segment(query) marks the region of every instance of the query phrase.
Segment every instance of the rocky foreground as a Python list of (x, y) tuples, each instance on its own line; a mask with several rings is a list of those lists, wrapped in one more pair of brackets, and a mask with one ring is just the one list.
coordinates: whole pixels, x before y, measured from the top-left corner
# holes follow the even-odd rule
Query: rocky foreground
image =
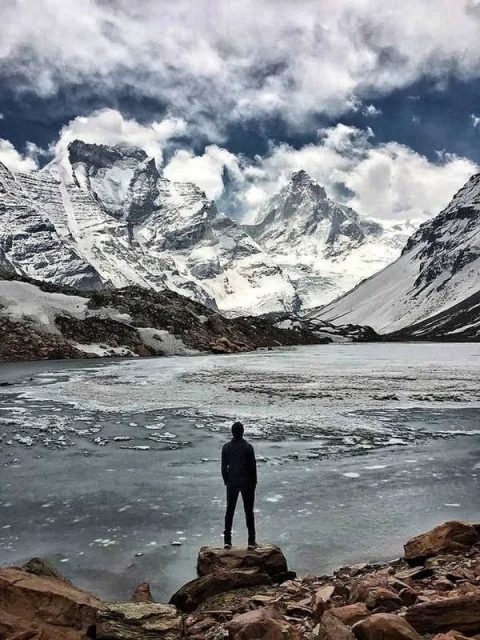
[(253, 552), (242, 549), (223, 550), (205, 547), (200, 550), (197, 568), (198, 577), (185, 585), (173, 596), (169, 604), (154, 603), (148, 584), (138, 585), (130, 602), (108, 603), (75, 587), (45, 560), (33, 559), (22, 567), (8, 567), (0, 570), (0, 638), (20, 640), (78, 640), (88, 638), (104, 640), (176, 639), (201, 640), (312, 640), (318, 638), (325, 640), (444, 640), (477, 637), (480, 632), (480, 525), (451, 521), (408, 541), (404, 547), (404, 556), (387, 564), (360, 564), (341, 568), (332, 575), (296, 577), (287, 567), (286, 559), (278, 546), (266, 545)]

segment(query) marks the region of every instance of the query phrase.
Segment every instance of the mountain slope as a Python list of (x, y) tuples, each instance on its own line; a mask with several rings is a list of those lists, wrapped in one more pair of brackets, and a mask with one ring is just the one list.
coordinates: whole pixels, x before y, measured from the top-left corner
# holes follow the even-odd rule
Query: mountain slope
[(78, 253), (72, 240), (54, 225), (49, 215), (44, 210), (43, 204), (47, 202), (53, 208), (61, 206), (60, 194), (56, 185), (46, 181), (38, 181), (35, 176), (14, 175), (0, 162), (0, 266), (9, 270), (57, 283), (84, 289), (93, 289), (102, 287), (102, 279), (93, 266)]
[[(3, 263), (19, 273), (65, 284), (82, 285), (86, 288), (137, 285), (159, 291), (168, 288), (200, 302), (238, 315), (296, 308), (297, 302), (294, 287), (271, 258), (235, 223), (218, 212), (215, 205), (193, 184), (172, 182), (160, 177), (154, 162), (142, 150), (122, 145), (111, 147), (74, 141), (69, 147), (69, 163), (54, 162), (37, 172), (13, 176), (5, 168), (4, 210), (0, 209), (0, 231)], [(49, 229), (33, 243), (27, 233), (36, 219)], [(52, 264), (59, 255), (58, 269), (39, 268), (37, 257), (52, 253)], [(76, 283), (84, 269), (90, 277)]]
[(409, 239), (399, 259), (337, 300), (323, 308), (309, 313), (309, 317), (317, 317), (336, 323), (354, 323), (370, 325), (380, 333), (397, 331), (430, 317), (440, 314), (465, 301), (480, 290), (480, 174), (476, 174), (459, 190), (450, 203), (437, 217), (423, 224)]
[(253, 224), (244, 227), (262, 248), (275, 258), (276, 262), (295, 284), (301, 304), (305, 308), (327, 303), (388, 264), (397, 257), (408, 236), (407, 230), (401, 226), (385, 227), (376, 222), (360, 217), (355, 211), (328, 198), (323, 187), (303, 170), (292, 174), (290, 181), (261, 207)]
[(347, 341), (374, 340), (378, 337), (357, 327), (344, 327), (338, 328), (321, 323), (306, 323), (297, 320), (285, 322), (285, 315), (272, 317), (243, 317), (228, 319), (199, 303), (171, 291), (158, 292), (137, 286), (99, 291), (81, 291), (31, 279), (0, 271), (0, 361), (117, 356), (186, 355), (200, 352), (229, 353), (249, 351), (254, 349), (305, 344), (321, 344), (338, 340)]

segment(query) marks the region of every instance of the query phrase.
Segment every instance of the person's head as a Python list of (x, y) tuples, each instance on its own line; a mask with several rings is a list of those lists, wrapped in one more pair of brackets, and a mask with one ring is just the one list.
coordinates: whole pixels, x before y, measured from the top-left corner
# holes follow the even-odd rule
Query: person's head
[(233, 438), (237, 439), (241, 439), (243, 436), (244, 432), (244, 428), (242, 423), (237, 421), (238, 422), (234, 422), (231, 428), (231, 430)]

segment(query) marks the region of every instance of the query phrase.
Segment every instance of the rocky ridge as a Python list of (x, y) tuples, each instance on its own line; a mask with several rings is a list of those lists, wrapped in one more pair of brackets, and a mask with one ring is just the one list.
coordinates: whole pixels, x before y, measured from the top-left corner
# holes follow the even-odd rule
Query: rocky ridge
[[(173, 596), (170, 604), (156, 604), (147, 584), (138, 585), (130, 602), (107, 603), (75, 587), (46, 561), (34, 559), (22, 567), (8, 567), (0, 570), (0, 634), (7, 638), (40, 640), (97, 638), (101, 640), (139, 640), (145, 638), (160, 639), (219, 640), (227, 637), (233, 640), (408, 640), (460, 640), (480, 634), (480, 526), (452, 520), (405, 543), (404, 557), (385, 564), (364, 564), (342, 567), (332, 575), (297, 577), (287, 570), (285, 558), (278, 547), (267, 545), (255, 551), (204, 548), (200, 551), (198, 565), (199, 577), (184, 586)], [(195, 593), (195, 603), (186, 597)]]
[(0, 361), (122, 356), (189, 355), (204, 352), (221, 354), (251, 351), (256, 349), (305, 344), (325, 344), (337, 340), (356, 341), (376, 338), (362, 328), (347, 327), (337, 328), (293, 319), (287, 322), (267, 317), (226, 318), (212, 309), (170, 290), (156, 291), (137, 286), (115, 289), (80, 291), (3, 273), (0, 278)]

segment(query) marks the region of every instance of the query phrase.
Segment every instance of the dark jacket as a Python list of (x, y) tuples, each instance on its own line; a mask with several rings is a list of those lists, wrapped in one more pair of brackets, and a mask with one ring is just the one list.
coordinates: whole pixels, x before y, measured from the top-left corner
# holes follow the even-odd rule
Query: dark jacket
[(224, 445), (222, 451), (222, 463), (221, 467), (222, 475), (225, 484), (234, 487), (242, 488), (251, 487), (255, 487), (257, 483), (257, 477), (255, 453), (252, 445), (242, 438), (234, 438)]

